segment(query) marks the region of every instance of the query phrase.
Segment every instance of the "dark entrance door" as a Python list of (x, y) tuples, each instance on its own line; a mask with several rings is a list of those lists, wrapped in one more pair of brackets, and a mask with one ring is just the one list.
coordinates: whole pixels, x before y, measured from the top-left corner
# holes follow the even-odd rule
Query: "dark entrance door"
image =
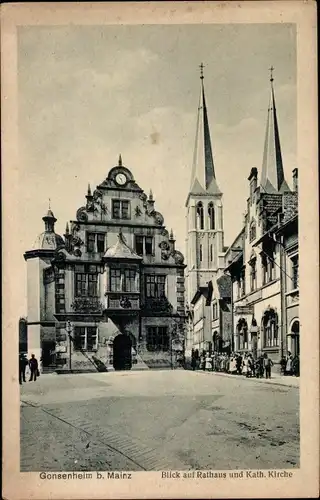
[(131, 353), (132, 346), (132, 342), (129, 336), (124, 334), (120, 334), (115, 337), (113, 344), (113, 366), (115, 370), (130, 370), (132, 366), (132, 351)]
[(42, 364), (44, 367), (48, 367), (54, 365), (55, 361), (55, 342), (51, 341), (45, 341), (43, 342), (42, 343)]

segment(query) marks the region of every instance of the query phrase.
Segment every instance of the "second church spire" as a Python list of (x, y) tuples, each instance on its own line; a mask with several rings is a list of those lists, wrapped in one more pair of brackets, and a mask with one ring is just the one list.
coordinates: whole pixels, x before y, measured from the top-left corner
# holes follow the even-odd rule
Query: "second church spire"
[(216, 181), (210, 133), (204, 88), (203, 64), (201, 62), (200, 69), (200, 81), (201, 79), (200, 96), (198, 110), (196, 135), (191, 180), (191, 186), (190, 193), (197, 194), (202, 194), (206, 193), (211, 194), (221, 194)]

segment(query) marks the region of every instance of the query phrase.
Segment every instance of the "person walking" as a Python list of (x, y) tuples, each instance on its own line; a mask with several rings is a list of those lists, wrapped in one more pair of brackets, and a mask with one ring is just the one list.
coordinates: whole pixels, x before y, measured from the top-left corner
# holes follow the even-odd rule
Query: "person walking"
[(270, 379), (271, 377), (271, 368), (273, 365), (273, 363), (271, 359), (269, 358), (267, 353), (265, 353), (264, 356), (263, 361), (263, 365), (265, 372), (266, 379)]
[(191, 367), (194, 372), (196, 370), (197, 362), (195, 353), (193, 349), (192, 348), (191, 357)]
[(234, 355), (232, 355), (230, 359), (229, 370), (230, 374), (234, 374), (238, 372), (237, 371), (236, 359)]
[(203, 371), (205, 371), (206, 365), (206, 353), (204, 350), (201, 356), (201, 361), (200, 366)]
[(237, 372), (240, 376), (242, 372), (242, 356), (239, 354), (238, 353), (236, 360), (236, 361)]
[(37, 377), (38, 375), (39, 377), (38, 363), (37, 359), (36, 359), (34, 354), (32, 354), (30, 359), (29, 361), (30, 373), (30, 377), (29, 381), (36, 381)]
[(248, 356), (248, 376), (253, 377), (255, 376), (255, 365), (253, 357), (251, 353)]
[(208, 371), (212, 371), (212, 361), (210, 353), (208, 352), (205, 359), (205, 370)]
[(291, 352), (288, 352), (286, 364), (285, 375), (292, 375), (292, 362), (293, 358)]
[(28, 365), (29, 364), (25, 354), (20, 354), (19, 357), (19, 384), (21, 385), (23, 380), (23, 382), (26, 382), (26, 368)]

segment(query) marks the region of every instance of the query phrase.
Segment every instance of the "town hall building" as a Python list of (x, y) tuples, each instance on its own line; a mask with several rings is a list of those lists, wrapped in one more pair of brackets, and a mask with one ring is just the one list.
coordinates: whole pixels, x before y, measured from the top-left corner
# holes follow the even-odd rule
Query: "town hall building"
[(121, 155), (117, 165), (111, 169), (102, 183), (93, 190), (88, 186), (84, 205), (77, 210), (75, 219), (68, 223), (63, 238), (55, 232), (56, 218), (50, 208), (43, 218), (45, 229), (38, 239), (34, 249), (25, 252), (24, 257), (27, 263), (28, 307), (27, 321), (28, 331), (28, 354), (34, 353), (41, 361), (43, 369), (80, 371), (93, 370), (129, 369), (136, 363), (141, 369), (172, 365), (172, 350), (179, 344), (185, 321), (184, 255), (176, 249), (174, 235), (165, 228), (163, 215), (156, 210), (152, 192), (147, 196), (135, 180), (131, 171), (123, 165)]

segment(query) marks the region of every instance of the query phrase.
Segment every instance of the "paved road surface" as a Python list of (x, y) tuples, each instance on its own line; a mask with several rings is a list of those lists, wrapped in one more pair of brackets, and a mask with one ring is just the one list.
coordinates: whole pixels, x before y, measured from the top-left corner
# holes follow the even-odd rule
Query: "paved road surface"
[(28, 382), (21, 387), (21, 471), (58, 470), (126, 470), (288, 468), (299, 466), (299, 393), (298, 388), (261, 382), (236, 376), (230, 377), (181, 370), (167, 371), (122, 372), (72, 375), (43, 375), (35, 382)]

